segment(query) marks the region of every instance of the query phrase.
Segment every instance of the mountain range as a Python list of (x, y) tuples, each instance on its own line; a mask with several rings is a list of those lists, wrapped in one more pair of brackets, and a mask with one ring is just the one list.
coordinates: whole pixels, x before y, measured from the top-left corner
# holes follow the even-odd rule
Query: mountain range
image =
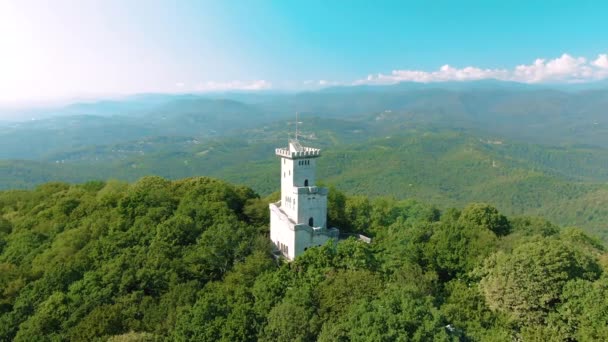
[(319, 165), (320, 179), (348, 193), (421, 199), (445, 208), (472, 202), (488, 202), (510, 215), (543, 215), (564, 225), (578, 225), (606, 239), (608, 163), (608, 89), (562, 89), (495, 81), (431, 84), (406, 83), (388, 86), (336, 87), (301, 93), (245, 93), (165, 95), (147, 94), (116, 100), (74, 104), (47, 112), (40, 120), (4, 123), (0, 128), (0, 188), (24, 188), (50, 181), (83, 182), (92, 179), (118, 179), (132, 181), (146, 175), (155, 174), (174, 179), (197, 175), (208, 175), (247, 185), (264, 195), (278, 190), (277, 166), (273, 156), (274, 147), (285, 145), (294, 129), (295, 113), (299, 111), (303, 141), (325, 150)]

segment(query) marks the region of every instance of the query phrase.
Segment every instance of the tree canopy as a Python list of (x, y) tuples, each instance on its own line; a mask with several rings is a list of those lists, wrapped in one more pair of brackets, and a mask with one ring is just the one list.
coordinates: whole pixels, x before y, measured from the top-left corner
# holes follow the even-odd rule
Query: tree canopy
[(418, 201), (350, 196), (332, 188), (329, 200), (329, 222), (347, 232), (363, 233), (372, 237), (370, 245), (351, 237), (312, 248), (290, 263), (274, 258), (268, 235), (268, 205), (277, 195), (261, 198), (248, 188), (205, 177), (171, 181), (158, 177), (145, 177), (132, 184), (114, 181), (77, 184), (47, 183), (32, 190), (0, 192), (0, 340), (29, 341), (385, 341), (476, 341), (549, 340), (580, 341), (608, 339), (608, 274), (608, 256), (602, 244), (577, 228), (563, 228), (537, 217), (507, 217), (488, 204), (479, 203), (443, 211)]

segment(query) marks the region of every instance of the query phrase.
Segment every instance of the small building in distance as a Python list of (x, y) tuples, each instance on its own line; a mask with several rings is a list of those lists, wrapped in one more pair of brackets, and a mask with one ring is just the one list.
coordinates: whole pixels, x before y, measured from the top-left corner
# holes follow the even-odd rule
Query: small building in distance
[(338, 240), (339, 234), (338, 228), (327, 228), (327, 189), (315, 186), (315, 172), (316, 160), (320, 155), (320, 149), (302, 146), (297, 139), (290, 139), (288, 147), (275, 149), (276, 155), (280, 157), (281, 171), (281, 200), (270, 204), (270, 237), (277, 248), (287, 259), (292, 260), (309, 248), (322, 245), (331, 238)]

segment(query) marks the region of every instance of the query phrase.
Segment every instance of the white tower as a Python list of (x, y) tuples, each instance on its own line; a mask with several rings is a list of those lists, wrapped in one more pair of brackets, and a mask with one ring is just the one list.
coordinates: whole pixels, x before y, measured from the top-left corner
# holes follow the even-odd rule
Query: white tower
[(270, 236), (275, 245), (282, 254), (291, 261), (310, 247), (319, 246), (332, 238), (338, 239), (339, 231), (335, 228), (327, 229), (327, 199), (328, 189), (315, 186), (315, 168), (316, 160), (320, 155), (320, 149), (301, 146), (297, 139), (289, 140), (289, 146), (285, 148), (277, 148), (274, 152), (280, 157), (281, 169), (281, 200), (270, 204)]

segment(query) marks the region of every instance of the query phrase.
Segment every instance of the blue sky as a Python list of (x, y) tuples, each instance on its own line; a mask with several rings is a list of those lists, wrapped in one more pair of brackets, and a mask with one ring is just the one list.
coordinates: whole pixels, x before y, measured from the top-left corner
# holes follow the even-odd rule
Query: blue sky
[(300, 90), (338, 84), (385, 84), (406, 81), (429, 82), (494, 78), (531, 83), (554, 82), (588, 82), (608, 77), (608, 1), (256, 1), (216, 1), (56, 0), (52, 1), (0, 0), (0, 102), (17, 102), (87, 96), (96, 96), (151, 92), (175, 92), (245, 90)]

